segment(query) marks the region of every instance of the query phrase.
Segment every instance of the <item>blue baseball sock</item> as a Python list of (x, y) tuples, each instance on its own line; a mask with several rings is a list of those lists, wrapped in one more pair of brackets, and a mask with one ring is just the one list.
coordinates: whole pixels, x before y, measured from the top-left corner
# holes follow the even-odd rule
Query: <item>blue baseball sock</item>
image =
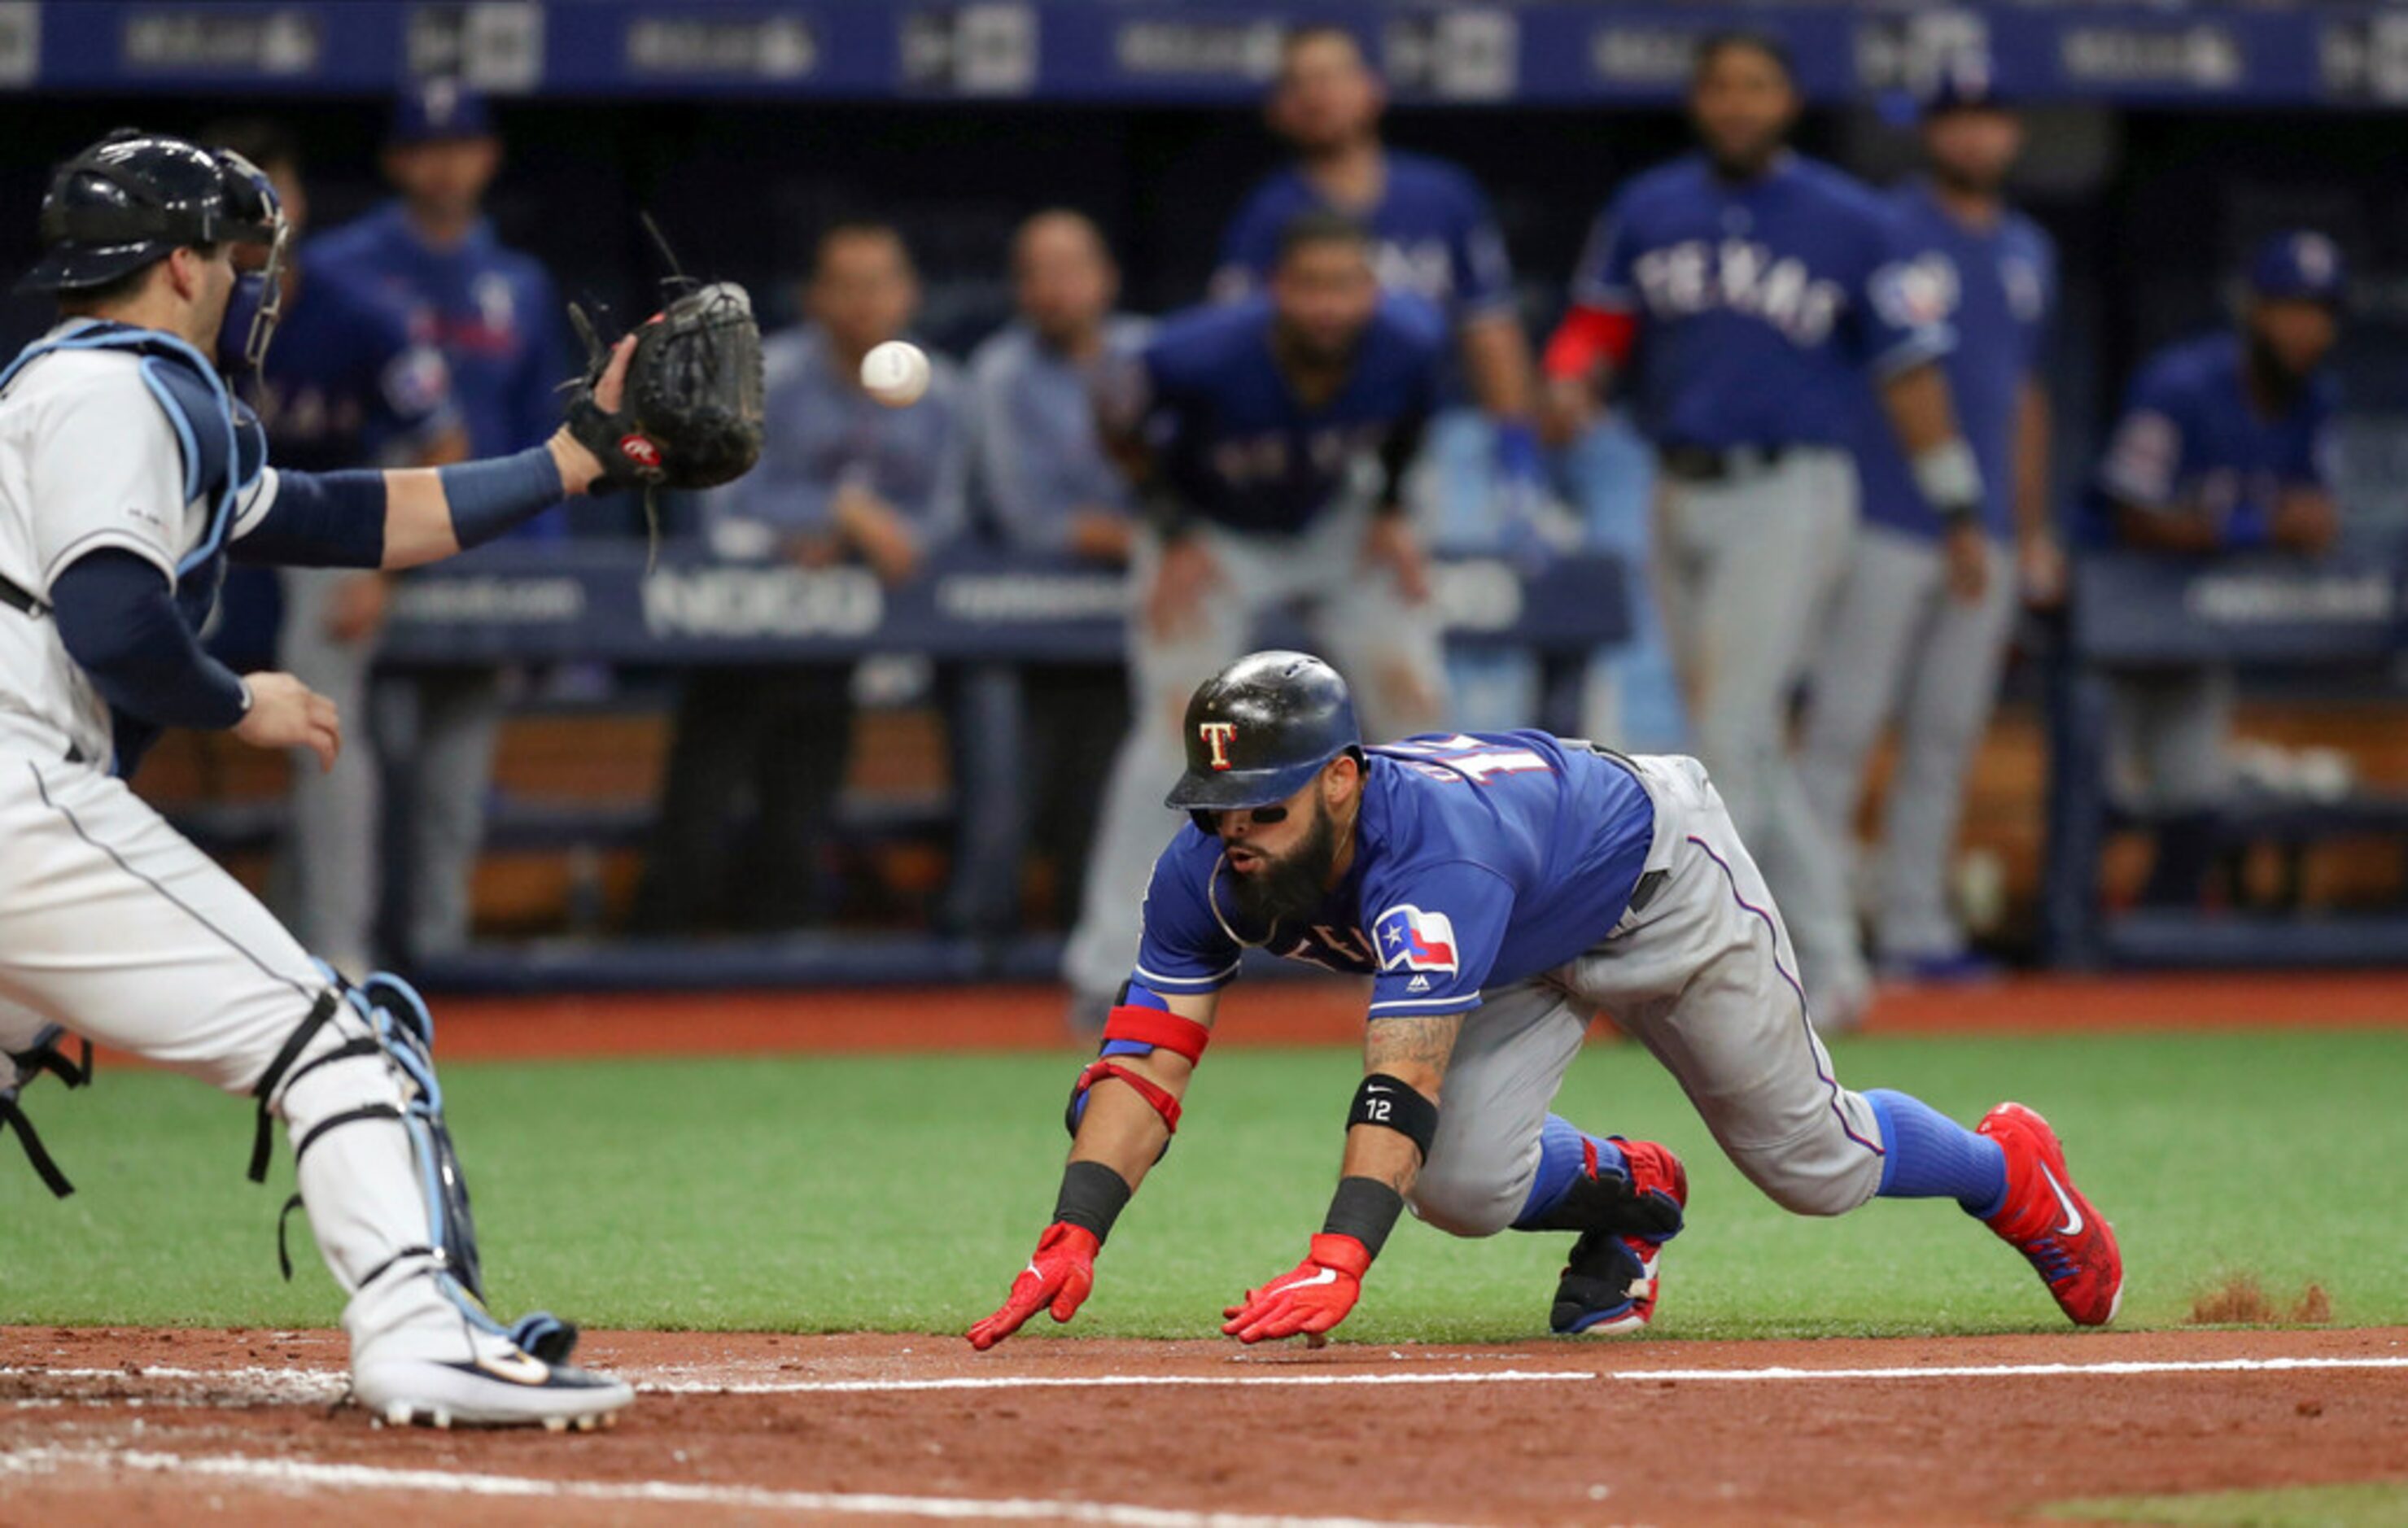
[(1892, 1090), (1869, 1090), (1865, 1094), (1879, 1121), (1885, 1148), (1879, 1196), (1908, 1198), (1952, 1197), (1970, 1213), (1986, 1219), (2002, 1205), (2008, 1189), (2003, 1152), (1996, 1142), (1953, 1121), (1913, 1096)]
[(1601, 1166), (1627, 1166), (1619, 1147), (1610, 1140), (1586, 1135), (1563, 1118), (1551, 1114), (1546, 1117), (1541, 1131), (1541, 1157), (1539, 1170), (1521, 1213), (1514, 1223), (1514, 1229), (1533, 1229), (1533, 1223), (1557, 1207), (1584, 1171), (1587, 1146), (1594, 1144)]

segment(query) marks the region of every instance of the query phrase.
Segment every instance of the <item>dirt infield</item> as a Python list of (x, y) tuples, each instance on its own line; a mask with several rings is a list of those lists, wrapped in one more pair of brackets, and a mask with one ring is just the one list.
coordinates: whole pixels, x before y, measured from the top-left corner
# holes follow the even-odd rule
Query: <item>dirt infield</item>
[(619, 1428), (593, 1435), (385, 1430), (340, 1401), (339, 1340), (333, 1333), (0, 1329), (0, 1521), (93, 1524), (175, 1519), (293, 1524), (429, 1512), (444, 1523), (1025, 1521), (1211, 1528), (1327, 1521), (1563, 1522), (2000, 1521), (2062, 1497), (2382, 1478), (2408, 1474), (2408, 1330), (2217, 1332), (1774, 1343), (1534, 1343), (1485, 1349), (1358, 1346), (1248, 1351), (1224, 1344), (1024, 1339), (980, 1357), (955, 1338), (595, 1334), (586, 1352), (646, 1392)]

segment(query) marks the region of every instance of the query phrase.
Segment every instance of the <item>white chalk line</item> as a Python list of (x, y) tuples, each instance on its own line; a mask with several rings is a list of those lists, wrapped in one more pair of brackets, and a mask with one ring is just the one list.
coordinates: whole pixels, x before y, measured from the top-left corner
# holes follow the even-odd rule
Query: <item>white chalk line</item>
[[(989, 1391), (1269, 1387), (1357, 1387), (1598, 1382), (1833, 1382), (1963, 1378), (2104, 1378), (2156, 1375), (2408, 1369), (2408, 1356), (2275, 1357), (2206, 1360), (2131, 1360), (2065, 1363), (1852, 1367), (1672, 1368), (1454, 1371), (1309, 1370), (1221, 1374), (994, 1375), (880, 1378), (760, 1379), (712, 1377), (690, 1367), (624, 1373), (641, 1393), (665, 1395), (904, 1393)], [(246, 1399), (322, 1405), (341, 1398), (349, 1386), (342, 1373), (253, 1366), (208, 1369), (161, 1365), (130, 1372), (122, 1368), (0, 1368), (0, 1377), (87, 1381), (162, 1380), (195, 1383)]]
[(1622, 1380), (1744, 1381), (1756, 1382), (2011, 1378), (2109, 1377), (2173, 1374), (2408, 1368), (2408, 1357), (2274, 1357), (2262, 1359), (2106, 1361), (2093, 1363), (1844, 1368), (1672, 1369), (1615, 1371), (1599, 1378)]
[(258, 1458), (239, 1455), (187, 1456), (151, 1451), (34, 1448), (0, 1454), (0, 1473), (29, 1475), (79, 1466), (114, 1471), (136, 1470), (246, 1482), (281, 1490), (312, 1488), (541, 1500), (715, 1507), (762, 1512), (920, 1518), (939, 1521), (1073, 1522), (1114, 1528), (1395, 1528), (1378, 1520), (1197, 1511), (1094, 1501), (931, 1496), (868, 1492), (838, 1492), (708, 1486), (668, 1481), (599, 1482)]

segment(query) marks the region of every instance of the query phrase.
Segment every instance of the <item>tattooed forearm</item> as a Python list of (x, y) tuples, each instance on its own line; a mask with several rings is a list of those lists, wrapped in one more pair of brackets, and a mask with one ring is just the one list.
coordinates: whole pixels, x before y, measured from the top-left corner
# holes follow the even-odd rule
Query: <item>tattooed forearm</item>
[(1462, 1013), (1420, 1018), (1381, 1018), (1369, 1022), (1365, 1047), (1365, 1073), (1383, 1072), (1406, 1081), (1435, 1101), (1463, 1022)]

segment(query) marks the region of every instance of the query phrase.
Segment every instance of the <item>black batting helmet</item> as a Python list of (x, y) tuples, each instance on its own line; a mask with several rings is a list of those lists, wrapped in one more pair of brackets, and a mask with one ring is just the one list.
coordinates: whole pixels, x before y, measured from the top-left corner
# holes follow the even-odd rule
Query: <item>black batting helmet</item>
[(1360, 754), (1360, 733), (1348, 688), (1335, 669), (1315, 656), (1297, 651), (1265, 650), (1238, 659), (1197, 689), (1183, 719), (1186, 770), (1165, 800), (1168, 807), (1197, 812), (1233, 810), (1275, 804), (1301, 790), (1326, 763), (1343, 753)]
[(230, 242), (275, 246), (282, 228), (281, 210), (264, 175), (236, 154), (210, 150), (179, 138), (128, 128), (118, 130), (58, 167), (41, 203), (38, 224), (41, 257), (17, 284), (22, 292), (67, 292), (104, 285), (164, 258), (177, 248)]

